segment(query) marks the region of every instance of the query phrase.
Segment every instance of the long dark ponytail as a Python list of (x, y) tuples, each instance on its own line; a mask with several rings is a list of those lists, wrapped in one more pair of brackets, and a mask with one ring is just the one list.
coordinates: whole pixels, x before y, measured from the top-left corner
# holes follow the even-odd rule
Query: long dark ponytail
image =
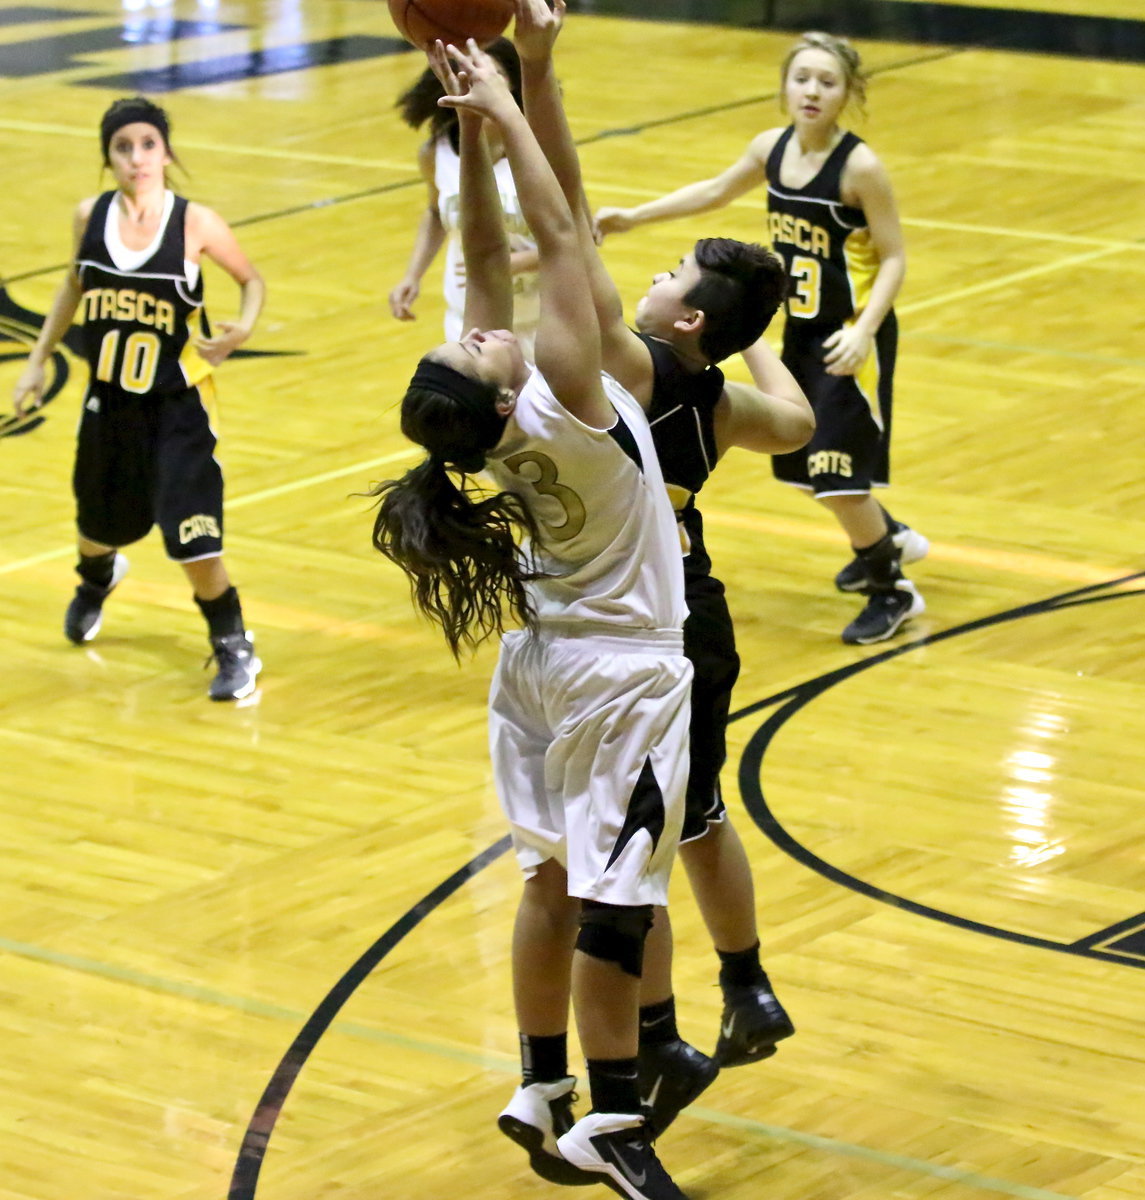
[[(408, 574), (414, 606), (441, 626), (455, 658), (464, 646), (473, 648), (493, 634), (503, 634), (507, 618), (529, 626), (536, 616), (525, 584), (541, 576), (520, 543), (522, 531), (535, 541), (539, 536), (539, 526), (520, 498), (509, 492), (488, 493), (468, 477), (483, 467), (486, 451), (497, 443), (504, 421), (495, 411), (496, 387), (470, 381), (475, 393), (485, 386), (489, 388), (488, 407), (459, 405), (456, 397), (423, 387), (411, 386), (403, 401), (402, 432), (429, 450), (429, 456), (399, 479), (379, 483), (369, 494), (380, 497), (373, 532), (373, 546)], [(461, 472), (460, 487), (451, 472)]]

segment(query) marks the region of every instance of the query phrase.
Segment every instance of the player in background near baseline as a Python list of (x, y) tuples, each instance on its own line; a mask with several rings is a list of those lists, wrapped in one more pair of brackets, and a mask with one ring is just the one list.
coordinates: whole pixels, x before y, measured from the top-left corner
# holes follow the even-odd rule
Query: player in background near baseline
[[(428, 67), (399, 98), (397, 106), (405, 122), (413, 128), (428, 126), (428, 138), (419, 150), (418, 164), (427, 188), (427, 204), (420, 219), (404, 277), (389, 293), (390, 310), (396, 320), (416, 320), (414, 305), (420, 293), (422, 279), (445, 244), (443, 290), (446, 307), (445, 338), (456, 341), (462, 336), (465, 299), (465, 266), (459, 239), (459, 154), (457, 113), (436, 103), (444, 93), (435, 73)], [(510, 261), (514, 290), (514, 332), (527, 359), (531, 361), (538, 311), (536, 247), (521, 212), (512, 175), (495, 125), (487, 129), (499, 200), (511, 249)], [(517, 102), (521, 104), (520, 62), (512, 42), (498, 37), (485, 51), (496, 61)]]

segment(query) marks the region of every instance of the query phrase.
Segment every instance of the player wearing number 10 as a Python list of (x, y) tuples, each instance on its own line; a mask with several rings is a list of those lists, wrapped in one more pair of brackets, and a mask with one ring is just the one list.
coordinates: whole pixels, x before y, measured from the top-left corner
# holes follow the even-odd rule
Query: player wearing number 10
[[(128, 568), (119, 548), (144, 536), (154, 523), (160, 525), (168, 555), (184, 568), (208, 627), (217, 673), (208, 690), (212, 700), (238, 699), (253, 692), (260, 666), (244, 623), (239, 599), (222, 562), (223, 483), (209, 408), (213, 401), (212, 370), (249, 336), (265, 299), (264, 283), (224, 221), (213, 211), (176, 195), (168, 188), (166, 168), (175, 161), (165, 110), (140, 96), (115, 101), (100, 120), (104, 166), (110, 168), (117, 188), (80, 202), (74, 217), (75, 257), (14, 392), (18, 414), (41, 404), (45, 364), (78, 313), (82, 320), (82, 345), (91, 372), (82, 407), (73, 483), (76, 496), (80, 581), (65, 617), (65, 636), (80, 645), (99, 633), (104, 602)], [(242, 289), (238, 321), (218, 323), (212, 335), (205, 316), (200, 260), (205, 255), (224, 269)]]

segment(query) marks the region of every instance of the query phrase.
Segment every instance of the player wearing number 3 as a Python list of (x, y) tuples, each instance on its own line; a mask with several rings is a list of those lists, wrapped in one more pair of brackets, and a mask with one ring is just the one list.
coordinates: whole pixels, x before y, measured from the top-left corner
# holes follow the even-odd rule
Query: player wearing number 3
[[(101, 627), (103, 603), (128, 568), (119, 548), (144, 536), (157, 522), (169, 556), (184, 568), (206, 622), (218, 670), (208, 692), (214, 700), (238, 699), (253, 692), (260, 665), (245, 627), (239, 599), (222, 562), (223, 484), (209, 408), (213, 401), (211, 371), (249, 337), (265, 298), (263, 281), (226, 224), (214, 211), (175, 195), (167, 186), (166, 169), (174, 160), (165, 110), (141, 96), (116, 100), (102, 117), (100, 132), (104, 163), (112, 172), (117, 188), (79, 203), (74, 220), (75, 257), (14, 390), (18, 414), (41, 404), (45, 365), (78, 313), (90, 377), (83, 401), (73, 482), (76, 495), (80, 583), (65, 616), (65, 636), (78, 645), (93, 639)], [(200, 260), (205, 255), (224, 269), (242, 289), (238, 321), (219, 323), (211, 334), (204, 311)]]
[[(408, 574), (417, 606), (440, 624), (453, 651), (501, 631), (500, 657), (490, 693), (490, 744), (499, 799), (510, 825), (527, 898), (561, 888), (571, 921), (514, 930), (514, 990), (520, 1028), (531, 1032), (525, 1082), (498, 1123), (529, 1150), (536, 1170), (557, 1183), (609, 1182), (632, 1200), (684, 1200), (656, 1157), (641, 1106), (637, 1070), (640, 976), (653, 905), (663, 905), (683, 818), (692, 666), (683, 654), (684, 579), (678, 534), (647, 419), (631, 393), (602, 371), (601, 335), (581, 239), (591, 240), (587, 222), (575, 219), (561, 187), (493, 60), (470, 42), (468, 52), (438, 45), (430, 59), (460, 120), (460, 231), (467, 276), (464, 335), (423, 355), (401, 404), (402, 432), (426, 449), (425, 459), (399, 479), (382, 483), (373, 544)], [(537, 243), (539, 307), (533, 370), (514, 336), (509, 252), (482, 120), (497, 124), (525, 217)], [(572, 1076), (552, 1077), (551, 1063), (565, 1064), (570, 987), (594, 1110), (574, 1124)], [(485, 471), (498, 491), (475, 488), (466, 477)], [(525, 628), (503, 630), (511, 616)]]
[(887, 639), (925, 606), (916, 588), (902, 576), (901, 562), (913, 562), (927, 554), (927, 539), (887, 514), (870, 492), (888, 485), (892, 385), (897, 345), (897, 323), (892, 307), (905, 275), (905, 251), (895, 201), (886, 169), (864, 141), (839, 127), (838, 120), (850, 100), (862, 102), (865, 85), (857, 52), (846, 40), (816, 31), (803, 35), (786, 58), (781, 71), (783, 101), (793, 123), (758, 134), (739, 160), (717, 177), (695, 183), (631, 209), (601, 208), (595, 221), (599, 236), (642, 224), (707, 211), (727, 204), (756, 185), (767, 182), (770, 243), (786, 263), (790, 282), (782, 359), (811, 401), (817, 422), (816, 433), (804, 449), (772, 458), (776, 478), (808, 492), (832, 511), (850, 539), (856, 557), (835, 576), (839, 590), (867, 594), (867, 605), (842, 633), (844, 642), (864, 644)]

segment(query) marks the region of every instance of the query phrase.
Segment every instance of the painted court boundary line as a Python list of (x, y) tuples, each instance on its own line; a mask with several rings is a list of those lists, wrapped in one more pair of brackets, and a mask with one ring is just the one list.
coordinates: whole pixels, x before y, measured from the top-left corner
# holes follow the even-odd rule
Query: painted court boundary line
[[(697, 1105), (690, 1108), (690, 1113), (714, 1125), (738, 1130), (778, 1142), (801, 1145), (830, 1154), (852, 1158), (914, 1174), (936, 1178), (1023, 1200), (1077, 1200), (1072, 1196), (874, 1148), (737, 1116)], [(309, 1014), (273, 1003), (167, 978), (131, 968), (0, 937), (0, 951), (31, 961), (154, 992), (300, 1026)], [(330, 1032), (480, 1067), (514, 1078), (519, 1072), (517, 1061), (509, 1056), (467, 1051), (461, 1048), (376, 1029), (354, 1022), (335, 1022)]]

